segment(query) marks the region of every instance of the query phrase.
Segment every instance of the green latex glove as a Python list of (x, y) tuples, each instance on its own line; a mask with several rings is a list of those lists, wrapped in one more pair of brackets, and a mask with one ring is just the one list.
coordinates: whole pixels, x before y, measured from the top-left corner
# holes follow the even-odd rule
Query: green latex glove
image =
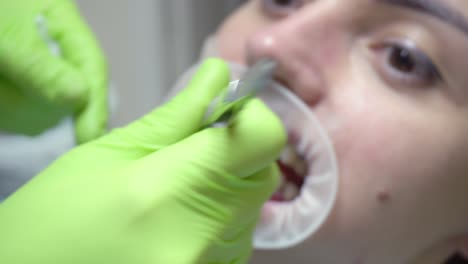
[[(0, 1), (0, 130), (34, 136), (54, 126), (66, 116), (74, 115), (77, 141), (84, 142), (99, 136), (105, 131), (107, 122), (107, 74), (106, 63), (95, 39), (87, 26), (82, 20), (76, 7), (71, 0), (16, 0), (14, 1)], [(56, 55), (50, 48), (50, 42), (54, 42), (60, 50)]]
[(125, 128), (117, 130), (95, 141), (82, 145), (64, 156), (0, 205), (0, 263), (19, 264), (97, 264), (108, 263), (112, 264), (245, 263), (250, 255), (252, 234), (262, 205), (271, 195), (278, 183), (278, 171), (273, 162), (285, 144), (286, 137), (279, 119), (257, 99), (250, 100), (227, 127), (200, 129), (203, 117), (209, 103), (229, 83), (229, 67), (220, 60), (212, 59), (205, 62), (187, 88), (170, 102)]

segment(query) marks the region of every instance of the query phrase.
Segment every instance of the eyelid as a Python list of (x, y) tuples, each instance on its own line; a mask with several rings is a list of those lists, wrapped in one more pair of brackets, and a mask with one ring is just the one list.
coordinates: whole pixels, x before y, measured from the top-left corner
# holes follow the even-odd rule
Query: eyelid
[[(383, 40), (379, 40), (379, 42), (371, 43), (370, 46), (373, 49), (382, 49), (384, 48), (393, 46), (394, 47), (401, 47), (411, 51), (412, 54), (416, 55), (416, 59), (417, 58), (431, 64), (438, 70), (436, 61), (429, 55), (427, 54), (429, 53), (417, 45), (414, 41), (408, 39), (404, 39), (398, 38), (392, 37), (394, 38), (388, 38)], [(437, 72), (440, 74), (440, 71)]]
[(387, 42), (387, 46), (391, 46), (390, 45), (402, 47), (409, 50), (415, 57), (418, 61), (422, 63), (431, 67), (431, 71), (434, 75), (435, 79), (442, 81), (444, 80), (442, 75), (436, 64), (432, 58), (425, 52), (420, 48), (413, 42), (408, 40), (402, 40), (398, 41), (394, 40), (393, 41), (389, 41)]
[[(379, 54), (376, 61), (378, 70), (386, 80), (396, 85), (411, 86), (422, 86), (426, 87), (435, 85), (440, 82), (444, 81), (437, 67), (429, 57), (424, 52), (417, 48), (414, 44), (408, 46), (409, 41), (388, 41), (386, 42), (382, 42), (378, 44), (371, 45), (371, 49), (378, 52)], [(412, 74), (406, 74), (393, 67), (388, 61), (390, 53), (392, 48), (401, 48), (409, 51), (417, 66), (416, 72)]]
[(293, 6), (287, 7), (281, 7), (274, 3), (274, 0), (261, 0), (261, 5), (263, 10), (270, 16), (276, 17), (278, 18), (285, 17), (289, 15), (293, 12), (301, 8), (304, 4), (304, 0), (299, 0), (295, 1)]

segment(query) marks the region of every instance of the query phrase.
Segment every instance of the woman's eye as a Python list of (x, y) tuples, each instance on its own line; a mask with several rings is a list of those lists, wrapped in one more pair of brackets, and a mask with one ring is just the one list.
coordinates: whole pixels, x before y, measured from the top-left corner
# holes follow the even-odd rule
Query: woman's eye
[(284, 17), (289, 15), (304, 5), (304, 0), (261, 0), (263, 9), (264, 9), (267, 14), (276, 17)]
[(383, 53), (383, 68), (390, 81), (409, 86), (429, 86), (434, 84), (442, 79), (439, 71), (430, 58), (421, 51), (414, 47), (405, 47), (404, 45), (396, 44), (384, 44), (377, 48), (378, 51)]

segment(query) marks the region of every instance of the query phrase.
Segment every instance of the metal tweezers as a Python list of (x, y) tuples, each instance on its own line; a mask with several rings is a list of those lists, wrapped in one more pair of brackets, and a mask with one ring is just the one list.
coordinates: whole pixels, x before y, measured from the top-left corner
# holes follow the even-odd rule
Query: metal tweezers
[(233, 116), (242, 108), (249, 99), (255, 96), (258, 92), (267, 87), (273, 76), (277, 63), (269, 59), (264, 59), (259, 61), (250, 68), (247, 71), (239, 81), (232, 82), (226, 91), (220, 96), (213, 100), (206, 113), (204, 119), (204, 126), (208, 127), (217, 124), (225, 124), (230, 121)]

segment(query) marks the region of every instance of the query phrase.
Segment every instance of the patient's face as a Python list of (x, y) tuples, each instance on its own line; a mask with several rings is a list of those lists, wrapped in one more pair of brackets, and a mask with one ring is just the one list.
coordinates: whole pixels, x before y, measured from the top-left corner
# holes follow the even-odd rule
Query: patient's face
[[(250, 0), (226, 20), (217, 33), (217, 47), (221, 56), (232, 61), (248, 64), (265, 57), (273, 58), (280, 63), (275, 77), (308, 104), (327, 130), (335, 148), (340, 171), (340, 182), (338, 198), (331, 214), (319, 232), (295, 248), (277, 253), (267, 253), (280, 263), (288, 261), (298, 263), (441, 263), (444, 258), (463, 246), (468, 230), (468, 27), (464, 21), (468, 16), (468, 0), (433, 0), (429, 1), (391, 0), (317, 0), (313, 1), (275, 0)], [(449, 16), (448, 10), (454, 11), (454, 16)], [(448, 9), (438, 9), (439, 4)]]

